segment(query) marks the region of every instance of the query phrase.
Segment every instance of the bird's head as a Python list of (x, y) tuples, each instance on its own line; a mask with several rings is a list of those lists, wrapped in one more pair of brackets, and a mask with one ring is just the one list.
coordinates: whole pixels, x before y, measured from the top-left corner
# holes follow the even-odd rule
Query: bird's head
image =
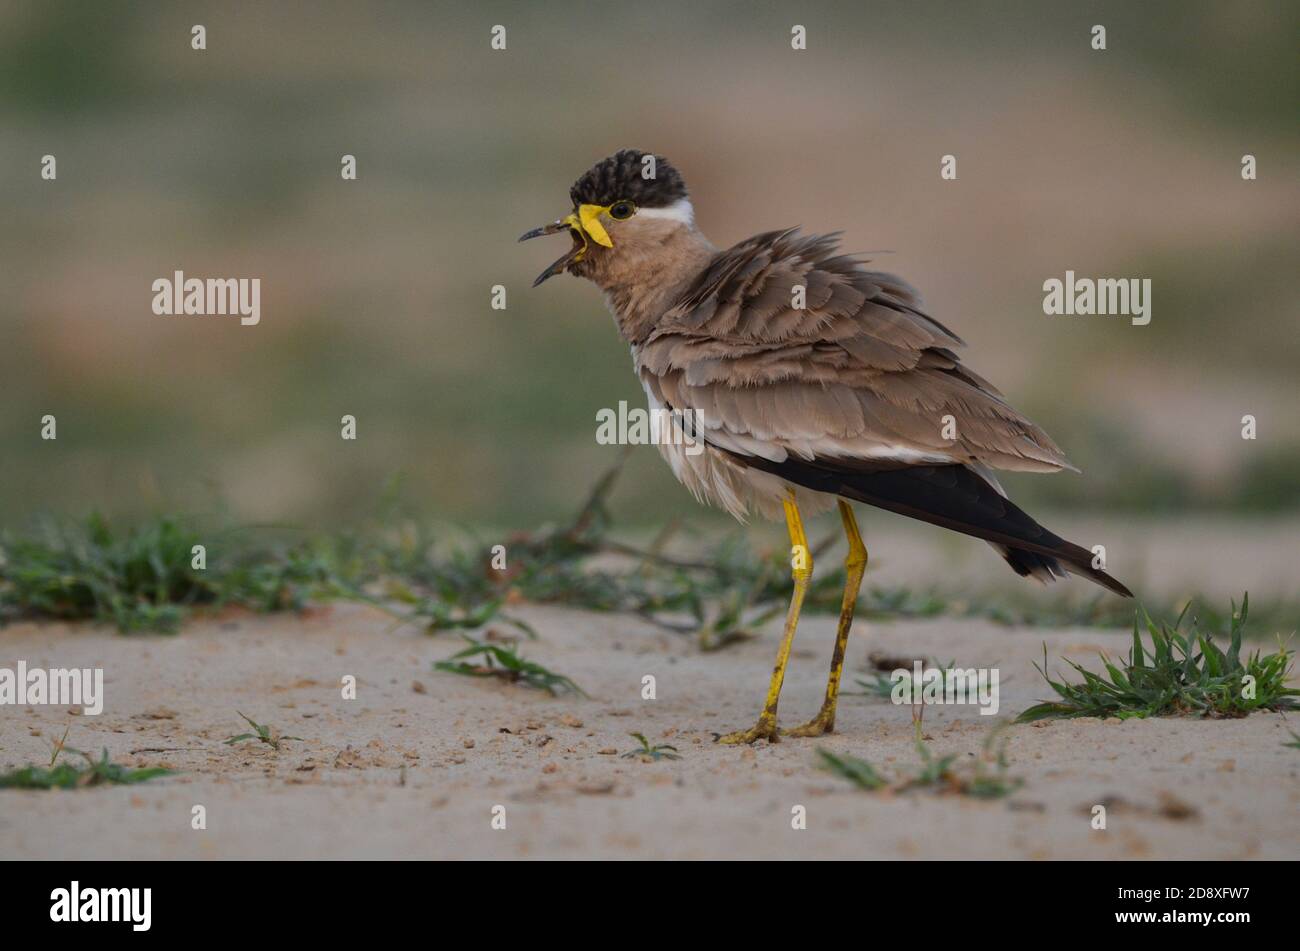
[(626, 268), (654, 268), (656, 255), (669, 248), (676, 233), (693, 230), (693, 211), (682, 176), (665, 158), (638, 150), (624, 149), (598, 163), (579, 178), (570, 189), (572, 211), (560, 219), (524, 234), (519, 241), (566, 231), (572, 239), (572, 247), (538, 276), (533, 287), (564, 271), (602, 283), (602, 277)]

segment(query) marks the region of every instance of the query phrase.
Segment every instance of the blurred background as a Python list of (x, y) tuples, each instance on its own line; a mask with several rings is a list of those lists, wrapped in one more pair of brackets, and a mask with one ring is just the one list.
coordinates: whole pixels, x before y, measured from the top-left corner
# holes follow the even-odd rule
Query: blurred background
[[(844, 230), (844, 244), (920, 287), (933, 313), (968, 340), (967, 361), (1054, 436), (1085, 474), (1009, 478), (1009, 489), (1033, 511), (1132, 524), (1159, 517), (1233, 519), (1281, 539), (1266, 561), (1294, 586), (1295, 487), (1300, 458), (1295, 277), (1300, 221), (1296, 2), (1042, 3), (136, 3), (0, 1), (0, 519), (9, 526), (33, 514), (228, 509), (241, 520), (332, 526), (370, 511), (391, 482), (432, 518), (513, 527), (568, 515), (619, 450), (594, 443), (596, 410), (644, 400), (598, 292), (569, 277), (529, 290), (529, 283), (563, 248), (514, 242), (521, 232), (565, 213), (571, 180), (619, 146), (666, 154), (687, 176), (702, 229), (721, 247), (772, 227)], [(262, 278), (262, 322), (154, 316), (150, 283), (180, 268), (189, 276)], [(1070, 269), (1080, 276), (1151, 278), (1153, 321), (1044, 316), (1042, 283)], [(613, 501), (620, 522), (649, 527), (681, 513), (704, 518), (651, 448), (635, 452)], [(957, 156), (958, 180), (940, 180), (940, 156)], [(341, 415), (357, 416), (359, 439), (340, 440)], [(58, 441), (40, 440), (42, 415), (58, 417)], [(1258, 181), (1241, 180), (1242, 154), (1258, 157)], [(341, 155), (357, 156), (358, 180), (340, 179)], [(57, 156), (58, 181), (40, 179), (42, 155)], [(508, 288), (508, 310), (490, 309), (491, 285)], [(1090, 27), (1107, 26), (1107, 50), (1090, 49)], [(1242, 415), (1258, 417), (1259, 439), (1241, 439)], [(807, 27), (808, 50), (790, 49), (794, 23)], [(207, 27), (207, 51), (189, 47), (194, 23)], [(489, 49), (494, 24), (507, 27), (507, 50)]]

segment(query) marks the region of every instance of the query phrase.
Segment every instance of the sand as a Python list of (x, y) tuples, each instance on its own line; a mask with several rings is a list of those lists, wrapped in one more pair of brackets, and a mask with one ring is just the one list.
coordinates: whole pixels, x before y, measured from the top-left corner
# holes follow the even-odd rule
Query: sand
[[(83, 625), (16, 625), (0, 632), (0, 664), (104, 667), (107, 703), (97, 718), (46, 707), (0, 707), (0, 766), (43, 762), (69, 722), (68, 746), (109, 753), (122, 764), (169, 766), (184, 772), (140, 785), (61, 791), (0, 791), (0, 856), (7, 858), (939, 858), (1300, 858), (1300, 751), (1282, 746), (1289, 733), (1283, 716), (1265, 713), (1242, 720), (1077, 720), (1014, 726), (1007, 731), (1010, 774), (1025, 782), (1011, 797), (989, 801), (929, 792), (865, 793), (817, 767), (816, 747), (866, 758), (889, 773), (916, 765), (910, 708), (863, 696), (844, 696), (835, 735), (738, 748), (713, 744), (712, 733), (751, 725), (766, 686), (779, 629), (771, 624), (755, 640), (704, 655), (686, 639), (636, 619), (546, 607), (520, 608), (542, 637), (522, 645), (525, 655), (571, 677), (592, 695), (555, 697), (519, 686), (434, 672), (430, 666), (460, 645), (454, 634), (427, 635), (362, 606), (342, 605), (299, 616), (228, 615), (192, 621), (177, 637), (128, 637)], [(1099, 648), (1121, 651), (1128, 635), (1091, 629), (1042, 631), (967, 620), (938, 619), (860, 624), (848, 648), (849, 684), (872, 650), (902, 657), (931, 656), (1000, 669), (1002, 718), (1048, 695), (1032, 664), (1043, 651), (1091, 662)], [(809, 616), (800, 631), (783, 695), (782, 720), (792, 725), (813, 714), (821, 698), (835, 620)], [(934, 706), (925, 711), (924, 731), (936, 753), (977, 754), (993, 720), (973, 706)], [(228, 747), (222, 740), (246, 729), (236, 710), (303, 740), (285, 741), (280, 753), (253, 742)], [(634, 748), (631, 731), (679, 748), (680, 761), (642, 762), (617, 755)], [(1092, 829), (1091, 809), (1107, 804), (1107, 829)], [(341, 677), (357, 678), (357, 700), (342, 699)], [(657, 700), (641, 699), (645, 675), (655, 676)], [(196, 804), (206, 811), (206, 830), (191, 828)], [(806, 829), (791, 828), (796, 806), (805, 808)], [(493, 829), (494, 807), (504, 807), (505, 829)]]

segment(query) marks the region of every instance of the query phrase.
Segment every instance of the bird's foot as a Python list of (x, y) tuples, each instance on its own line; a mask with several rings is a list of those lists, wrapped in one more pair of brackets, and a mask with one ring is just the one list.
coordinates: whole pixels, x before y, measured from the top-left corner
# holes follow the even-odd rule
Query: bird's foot
[(780, 732), (777, 727), (775, 715), (769, 716), (765, 714), (760, 716), (756, 725), (748, 730), (734, 732), (716, 737), (715, 742), (732, 745), (743, 744), (752, 744), (759, 739), (767, 739), (769, 743), (779, 742)]
[(834, 712), (829, 712), (823, 708), (813, 719), (802, 725), (788, 729), (784, 729), (780, 731), (783, 735), (795, 737), (816, 737), (833, 732), (834, 722)]

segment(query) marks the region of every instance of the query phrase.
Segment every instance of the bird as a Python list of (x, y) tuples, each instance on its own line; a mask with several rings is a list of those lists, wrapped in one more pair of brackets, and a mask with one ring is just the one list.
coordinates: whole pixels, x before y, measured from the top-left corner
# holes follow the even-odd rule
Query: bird
[[(703, 444), (703, 451), (687, 452), (689, 440), (660, 438), (656, 444), (675, 475), (699, 501), (722, 508), (742, 521), (752, 516), (785, 521), (790, 540), (793, 589), (766, 697), (754, 727), (716, 736), (724, 744), (777, 743), (782, 736), (819, 736), (833, 731), (844, 656), (868, 556), (852, 505), (859, 502), (986, 540), (1019, 575), (1045, 582), (1079, 574), (1124, 598), (1133, 593), (1094, 562), (1094, 553), (1047, 530), (1009, 500), (994, 470), (1050, 472), (1074, 468), (1044, 430), (1013, 408), (994, 386), (965, 365), (958, 353), (965, 341), (928, 312), (917, 290), (897, 276), (869, 269), (869, 260), (839, 251), (840, 233), (804, 234), (799, 226), (763, 232), (725, 249), (716, 248), (697, 227), (690, 194), (678, 169), (660, 154), (625, 148), (590, 167), (570, 188), (571, 212), (521, 236), (520, 241), (567, 232), (572, 246), (535, 279), (534, 287), (563, 272), (590, 281), (603, 292), (652, 411), (669, 412)], [(837, 509), (847, 541), (846, 579), (825, 695), (818, 714), (800, 726), (782, 730), (776, 718), (784, 675), (813, 567), (802, 516)]]

